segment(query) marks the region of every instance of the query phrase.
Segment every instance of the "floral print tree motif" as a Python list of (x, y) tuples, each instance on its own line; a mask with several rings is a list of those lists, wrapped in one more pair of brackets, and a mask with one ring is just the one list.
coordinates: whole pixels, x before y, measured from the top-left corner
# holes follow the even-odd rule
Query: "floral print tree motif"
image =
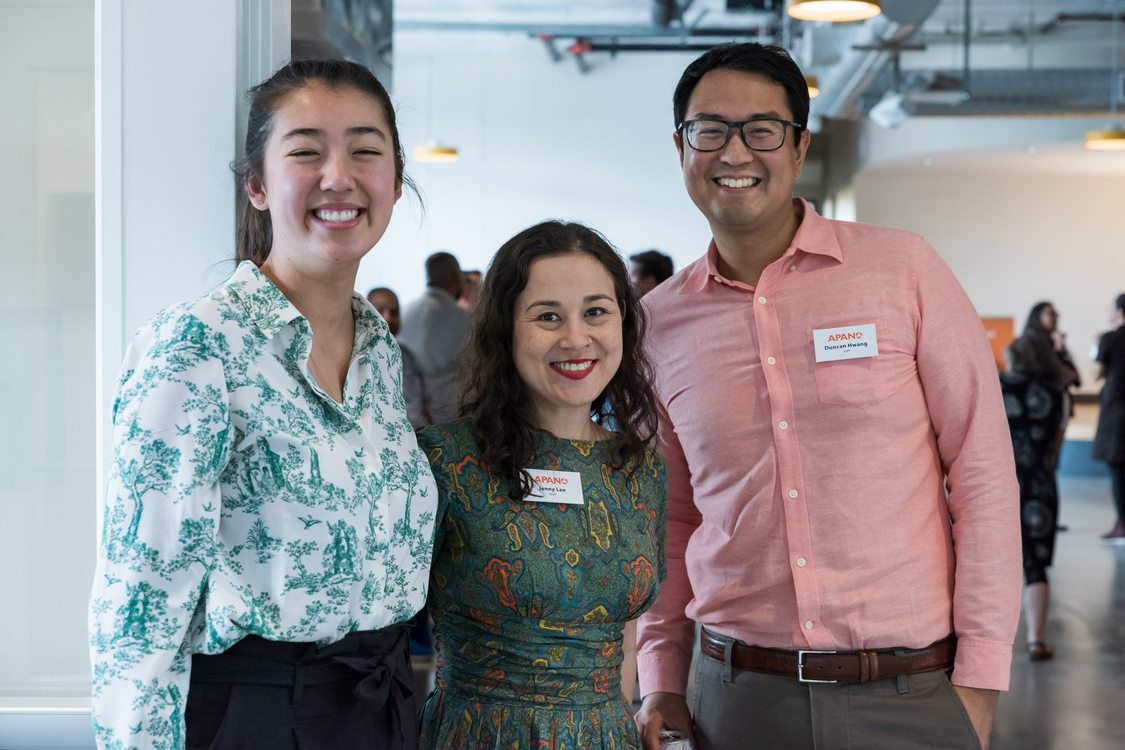
[(320, 546), (317, 542), (306, 540), (295, 540), (286, 545), (285, 549), (286, 555), (297, 572), (297, 575), (286, 575), (285, 591), (301, 589), (311, 592), (317, 590), (321, 581), (321, 577), (315, 573), (310, 573), (304, 559), (318, 551)]
[(112, 641), (116, 647), (136, 645), (143, 649), (150, 649), (157, 628), (166, 615), (168, 595), (165, 591), (153, 588), (146, 580), (135, 585), (127, 586), (127, 598), (125, 603), (118, 608)]
[(282, 540), (271, 536), (262, 519), (258, 518), (250, 528), (244, 545), (238, 545), (231, 548), (231, 554), (238, 556), (245, 547), (254, 551), (257, 562), (263, 564), (269, 562), (282, 545)]
[(187, 570), (196, 565), (201, 566), (200, 570), (204, 569), (214, 557), (215, 549), (215, 521), (211, 518), (187, 518), (181, 522), (178, 537), (180, 554), (164, 564), (162, 572), (165, 577), (170, 577), (181, 571)]
[(135, 546), (144, 508), (144, 497), (150, 493), (166, 493), (171, 484), (173, 473), (177, 467), (180, 457), (180, 451), (157, 438), (141, 444), (138, 456), (127, 459), (119, 457), (118, 472), (132, 505), (132, 511), (128, 525), (121, 537), (121, 548), (131, 548)]
[(357, 571), (356, 562), (357, 558), (358, 540), (355, 528), (343, 520), (329, 525), (331, 536), (331, 541), (324, 551), (324, 559), (323, 566), (325, 583), (338, 583), (344, 580), (354, 579)]

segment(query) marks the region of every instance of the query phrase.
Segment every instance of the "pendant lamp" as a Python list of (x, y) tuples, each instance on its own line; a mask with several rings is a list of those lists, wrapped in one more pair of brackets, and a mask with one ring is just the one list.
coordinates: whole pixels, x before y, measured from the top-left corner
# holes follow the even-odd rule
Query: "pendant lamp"
[(432, 121), (433, 117), (434, 69), (435, 65), (432, 55), (427, 62), (426, 115), (426, 132), (429, 138), (426, 143), (414, 147), (411, 151), (411, 155), (414, 161), (421, 163), (452, 163), (459, 161), (459, 151), (456, 147), (448, 145), (433, 137)]
[(865, 20), (881, 14), (881, 0), (790, 0), (787, 13), (792, 17), (800, 20), (813, 21), (843, 22)]
[(804, 77), (808, 88), (810, 100), (817, 97), (821, 94), (818, 77), (814, 75), (805, 75)]
[(449, 163), (458, 161), (459, 157), (459, 150), (455, 147), (447, 146), (437, 142), (431, 142), (425, 145), (417, 146), (411, 150), (411, 154), (414, 161), (422, 163)]

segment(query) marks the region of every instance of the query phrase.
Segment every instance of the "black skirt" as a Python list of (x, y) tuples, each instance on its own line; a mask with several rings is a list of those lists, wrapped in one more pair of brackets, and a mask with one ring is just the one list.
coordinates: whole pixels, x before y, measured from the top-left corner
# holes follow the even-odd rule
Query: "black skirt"
[(187, 750), (286, 749), (299, 750), (413, 750), (418, 747), (418, 732), (408, 648), (408, 627), (397, 625), (382, 630), (355, 632), (321, 649), (311, 643), (280, 643), (250, 635), (220, 655), (193, 655), (185, 720)]

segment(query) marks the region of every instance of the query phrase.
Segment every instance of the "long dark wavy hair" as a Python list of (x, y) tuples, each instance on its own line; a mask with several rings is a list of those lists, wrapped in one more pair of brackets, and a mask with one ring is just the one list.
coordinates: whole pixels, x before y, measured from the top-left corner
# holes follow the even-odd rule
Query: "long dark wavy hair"
[(244, 156), (231, 165), (238, 194), (239, 216), (236, 238), (236, 261), (250, 260), (260, 267), (272, 248), (272, 224), (269, 211), (259, 211), (251, 205), (246, 189), (247, 182), (252, 179), (264, 180), (264, 156), (266, 144), (272, 131), (277, 110), (289, 95), (315, 83), (336, 91), (350, 88), (370, 96), (378, 101), (384, 111), (392, 139), (397, 182), (418, 194), (414, 181), (404, 172), (405, 159), (396, 121), (395, 111), (388, 92), (372, 72), (361, 64), (343, 59), (299, 59), (286, 64), (267, 80), (250, 89), (247, 95), (250, 102)]
[(1050, 301), (1041, 301), (1033, 305), (1029, 312), (1024, 329), (1024, 333), (1031, 331), (1050, 333), (1045, 327), (1041, 319), (1041, 315), (1045, 309), (1054, 307)]
[(531, 265), (538, 259), (570, 254), (586, 254), (598, 261), (611, 277), (622, 314), (622, 361), (616, 373), (591, 406), (591, 419), (604, 424), (611, 412), (616, 424), (614, 461), (630, 474), (643, 464), (645, 448), (656, 432), (655, 399), (650, 385), (652, 368), (643, 348), (645, 321), (643, 310), (629, 283), (625, 264), (607, 240), (599, 233), (581, 224), (548, 220), (519, 232), (500, 247), (486, 274), (475, 316), (463, 372), (464, 390), (462, 414), (471, 420), (482, 439), (482, 461), (493, 475), (511, 481), (515, 500), (530, 494), (532, 482), (524, 470), (534, 454), (540, 430), (536, 426), (529, 391), (517, 372), (512, 351), (516, 300), (528, 283)]

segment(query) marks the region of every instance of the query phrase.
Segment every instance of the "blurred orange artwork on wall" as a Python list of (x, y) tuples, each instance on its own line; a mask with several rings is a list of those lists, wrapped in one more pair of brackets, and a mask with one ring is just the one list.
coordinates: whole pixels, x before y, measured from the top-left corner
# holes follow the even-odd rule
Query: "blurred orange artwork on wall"
[(998, 371), (1003, 371), (1005, 367), (1004, 351), (1015, 338), (1015, 328), (1014, 319), (1009, 317), (983, 317), (982, 322), (993, 353)]

